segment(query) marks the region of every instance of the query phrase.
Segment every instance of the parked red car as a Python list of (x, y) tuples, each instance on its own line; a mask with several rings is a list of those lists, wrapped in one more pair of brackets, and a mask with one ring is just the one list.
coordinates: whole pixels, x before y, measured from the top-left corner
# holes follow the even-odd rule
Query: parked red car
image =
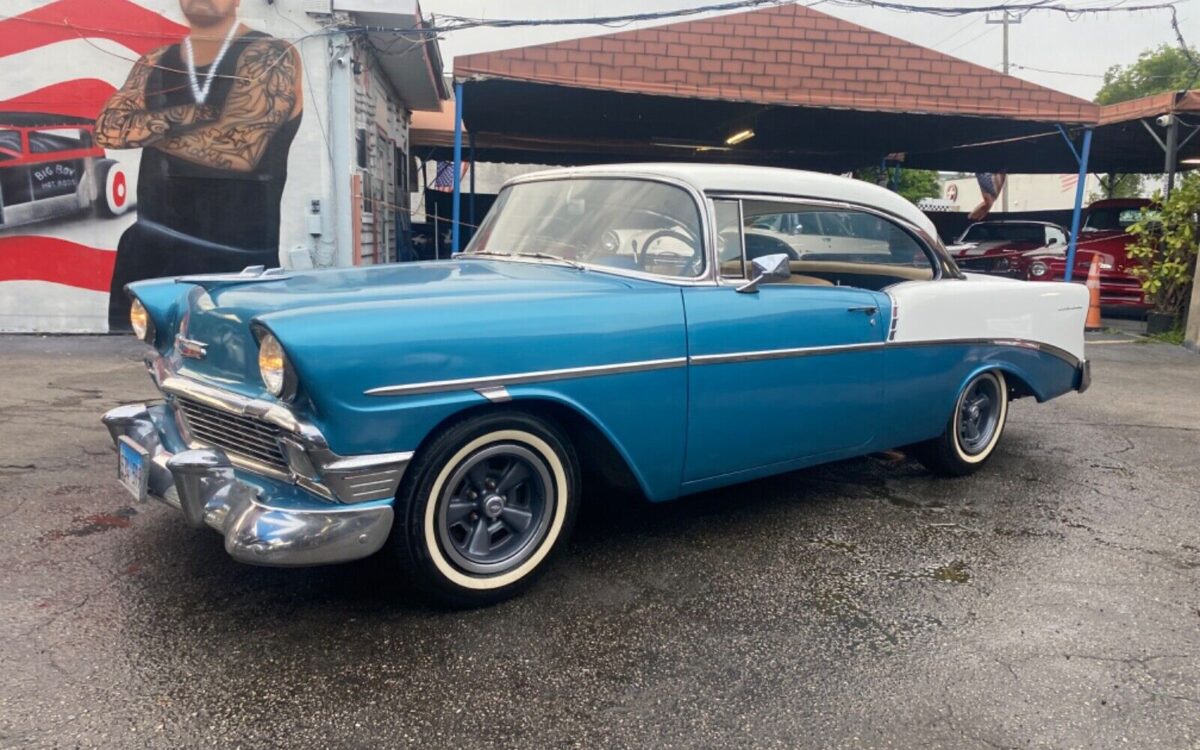
[(0, 112), (0, 229), (41, 221), (94, 208), (99, 215), (115, 217), (126, 212), (133, 201), (125, 169), (95, 144), (93, 136), (94, 122), (88, 119), (50, 114)]
[(1010, 276), (1016, 275), (1022, 268), (1021, 256), (1029, 251), (1050, 248), (1060, 252), (1065, 250), (1068, 232), (1062, 227), (1049, 222), (1029, 221), (986, 221), (970, 224), (955, 243), (947, 247), (959, 267), (965, 271)]
[[(1127, 231), (1130, 226), (1140, 220), (1143, 209), (1151, 205), (1151, 200), (1140, 199), (1107, 199), (1094, 202), (1086, 209), (1078, 242), (1072, 282), (1085, 283), (1094, 257), (1100, 257), (1100, 301), (1102, 306), (1144, 311), (1152, 306), (1146, 300), (1140, 281), (1130, 274), (1128, 269), (1137, 264), (1128, 257), (1127, 249), (1135, 237)], [(1022, 256), (1018, 273), (1020, 277), (1035, 281), (1062, 281), (1065, 275), (1066, 263), (1066, 247), (1033, 251)]]

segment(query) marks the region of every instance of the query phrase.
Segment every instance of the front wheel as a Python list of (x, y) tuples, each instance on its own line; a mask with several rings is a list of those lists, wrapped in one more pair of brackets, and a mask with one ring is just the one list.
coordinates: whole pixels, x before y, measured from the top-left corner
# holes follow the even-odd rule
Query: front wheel
[(913, 454), (929, 471), (946, 476), (965, 476), (978, 470), (990, 457), (999, 441), (1006, 421), (1008, 404), (1008, 388), (1003, 374), (999, 371), (988, 371), (979, 374), (967, 383), (960, 394), (945, 431), (940, 437), (913, 446)]
[(505, 411), (471, 417), (446, 429), (424, 448), (409, 468), (397, 497), (397, 518), (390, 545), (421, 588), (441, 603), (461, 607), (481, 606), (510, 598), (526, 588), (543, 571), (547, 559), (568, 538), (578, 509), (579, 464), (568, 440), (554, 424), (521, 412)]

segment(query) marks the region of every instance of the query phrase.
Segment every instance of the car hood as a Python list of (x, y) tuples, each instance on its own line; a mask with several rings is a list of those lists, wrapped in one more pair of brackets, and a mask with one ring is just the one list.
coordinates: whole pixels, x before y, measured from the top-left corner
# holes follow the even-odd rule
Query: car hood
[(254, 396), (263, 395), (257, 367), (257, 347), (251, 323), (273, 330), (272, 321), (299, 314), (319, 313), (324, 309), (358, 308), (365, 310), (387, 303), (402, 303), (411, 311), (414, 304), (432, 309), (447, 305), (476, 306), (510, 299), (517, 305), (550, 298), (564, 299), (607, 294), (640, 286), (661, 287), (654, 283), (551, 263), (474, 259), (357, 268), (271, 274), (252, 276), (238, 274), (181, 278), (178, 283), (192, 285), (180, 305), (175, 334), (204, 348), (204, 356), (188, 356), (177, 346), (178, 368), (185, 374)]

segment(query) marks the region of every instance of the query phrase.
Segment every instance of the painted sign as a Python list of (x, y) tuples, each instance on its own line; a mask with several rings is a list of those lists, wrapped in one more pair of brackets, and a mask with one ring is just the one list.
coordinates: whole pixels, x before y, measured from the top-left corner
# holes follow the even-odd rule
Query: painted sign
[[(0, 20), (0, 330), (101, 331), (128, 328), (128, 302), (123, 285), (142, 278), (239, 270), (250, 265), (279, 266), (282, 207), (291, 150), (303, 120), (302, 58), (293, 43), (261, 31), (262, 19), (239, 18), (240, 0), (15, 0), (22, 11)], [(305, 206), (308, 197), (296, 197), (291, 203)]]

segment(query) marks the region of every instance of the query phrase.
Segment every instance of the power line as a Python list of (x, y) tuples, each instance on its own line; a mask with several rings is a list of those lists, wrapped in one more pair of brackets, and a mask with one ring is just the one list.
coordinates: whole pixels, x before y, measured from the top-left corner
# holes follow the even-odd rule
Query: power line
[(970, 38), (964, 42), (946, 51), (945, 54), (952, 54), (955, 52), (968, 46), (979, 39), (991, 33), (994, 29), (989, 27), (985, 29), (978, 34)]
[(946, 37), (929, 46), (935, 50), (940, 47), (970, 28), (979, 23), (984, 17), (977, 17), (972, 19), (952, 33)]

